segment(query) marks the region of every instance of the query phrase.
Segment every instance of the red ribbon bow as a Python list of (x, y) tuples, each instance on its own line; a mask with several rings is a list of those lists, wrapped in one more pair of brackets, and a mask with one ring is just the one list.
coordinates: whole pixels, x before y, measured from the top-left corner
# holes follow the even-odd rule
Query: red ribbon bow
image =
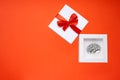
[(78, 18), (76, 14), (74, 12), (70, 17), (69, 21), (68, 21), (61, 16), (62, 15), (57, 14), (56, 18), (60, 20), (58, 21), (57, 22), (58, 26), (63, 28), (64, 31), (70, 26), (72, 29), (73, 30), (78, 34), (82, 31), (78, 28), (76, 26), (78, 23)]

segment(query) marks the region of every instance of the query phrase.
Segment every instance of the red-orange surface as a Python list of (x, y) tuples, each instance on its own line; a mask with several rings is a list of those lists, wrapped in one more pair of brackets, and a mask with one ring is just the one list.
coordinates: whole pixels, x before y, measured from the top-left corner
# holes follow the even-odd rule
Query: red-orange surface
[[(37, 0), (27, 0), (29, 1), (21, 0), (11, 0), (7, 1), (5, 0), (1, 0), (0, 3), (0, 80), (120, 80), (120, 27), (120, 1), (118, 0)], [(89, 34), (96, 33), (107, 33), (108, 35), (108, 47), (109, 59), (107, 64), (101, 63), (92, 64), (84, 63), (79, 63), (78, 60), (78, 38), (76, 39), (72, 45), (71, 45), (64, 40), (49, 28), (48, 27), (49, 23), (53, 20), (54, 17), (60, 10), (64, 5), (64, 4), (68, 4), (70, 6), (79, 13), (86, 18), (89, 22), (82, 32), (83, 33), (91, 33)]]

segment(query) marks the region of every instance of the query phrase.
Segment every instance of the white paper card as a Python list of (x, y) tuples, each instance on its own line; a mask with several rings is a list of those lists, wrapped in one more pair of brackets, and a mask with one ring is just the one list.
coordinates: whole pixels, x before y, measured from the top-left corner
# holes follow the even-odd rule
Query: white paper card
[[(55, 17), (49, 25), (50, 30), (51, 29), (64, 39), (69, 43), (72, 44), (74, 40), (75, 40), (78, 35), (77, 33), (73, 31), (69, 26), (66, 31), (62, 31), (64, 30), (58, 26), (57, 23), (58, 19)], [(83, 29), (86, 25), (88, 22), (87, 20), (78, 13), (71, 8), (67, 5), (66, 5), (61, 9), (62, 10), (58, 13), (65, 18), (67, 20), (69, 20), (70, 16), (74, 13), (78, 16), (78, 24), (75, 26), (81, 30), (83, 30)]]

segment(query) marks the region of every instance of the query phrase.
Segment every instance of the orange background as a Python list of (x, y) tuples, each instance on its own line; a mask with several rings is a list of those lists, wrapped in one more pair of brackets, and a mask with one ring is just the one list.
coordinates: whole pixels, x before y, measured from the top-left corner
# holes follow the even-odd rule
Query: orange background
[[(118, 0), (41, 0), (35, 1), (37, 0), (19, 1), (14, 0), (16, 1), (11, 0), (9, 1), (1, 0), (0, 3), (0, 80), (120, 80), (120, 50), (119, 52), (120, 46), (120, 30), (120, 5), (120, 1)], [(60, 10), (64, 5), (65, 4), (67, 4), (83, 16), (88, 20), (89, 20), (89, 24), (85, 27), (82, 33), (91, 33), (89, 34), (96, 33), (107, 33), (108, 35), (108, 44), (109, 50), (108, 48), (109, 56), (109, 61), (107, 64), (101, 63), (92, 64), (84, 63), (79, 63), (78, 60), (78, 37), (71, 46), (70, 44), (69, 44), (49, 28), (48, 27), (49, 23), (53, 20), (54, 17)]]

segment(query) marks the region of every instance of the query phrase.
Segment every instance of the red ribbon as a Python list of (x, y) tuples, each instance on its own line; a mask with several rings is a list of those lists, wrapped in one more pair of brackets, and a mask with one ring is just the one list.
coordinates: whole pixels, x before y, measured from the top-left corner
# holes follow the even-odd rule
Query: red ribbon
[(74, 12), (70, 17), (69, 21), (68, 21), (63, 17), (61, 15), (57, 14), (56, 17), (59, 21), (57, 21), (58, 26), (63, 28), (64, 31), (70, 26), (72, 29), (73, 30), (78, 34), (82, 31), (78, 28), (76, 26), (78, 23), (78, 18), (76, 14)]

